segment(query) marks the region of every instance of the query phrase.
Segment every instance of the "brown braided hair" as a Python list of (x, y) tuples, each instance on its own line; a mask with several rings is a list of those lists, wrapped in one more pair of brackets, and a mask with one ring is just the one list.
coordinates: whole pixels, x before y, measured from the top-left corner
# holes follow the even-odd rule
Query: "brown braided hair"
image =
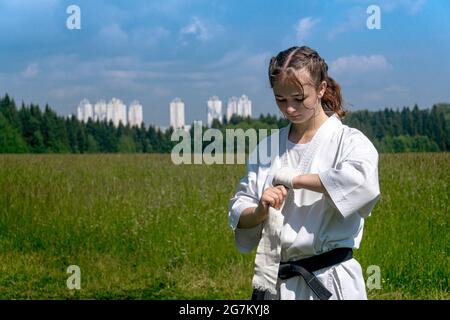
[(322, 107), (325, 113), (329, 116), (335, 113), (342, 119), (345, 117), (346, 113), (342, 106), (343, 102), (340, 85), (335, 80), (328, 76), (328, 65), (319, 55), (315, 50), (306, 46), (299, 47), (295, 46), (278, 53), (277, 57), (272, 57), (269, 66), (268, 72), (271, 89), (276, 81), (285, 81), (298, 87), (303, 93), (303, 87), (296, 74), (300, 70), (304, 69), (308, 72), (311, 85), (318, 89), (322, 81), (326, 81), (327, 85), (326, 90), (322, 98)]

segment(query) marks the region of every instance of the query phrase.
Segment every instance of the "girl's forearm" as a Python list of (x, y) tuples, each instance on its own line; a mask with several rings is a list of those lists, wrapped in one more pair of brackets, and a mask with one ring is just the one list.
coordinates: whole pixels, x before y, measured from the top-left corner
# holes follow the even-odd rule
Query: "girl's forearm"
[[(264, 220), (267, 216), (267, 210), (262, 209), (261, 206), (244, 209), (239, 218), (238, 228), (251, 228), (256, 226)], [(294, 189), (298, 189), (303, 188), (328, 195), (328, 193), (321, 181), (318, 174), (308, 174), (304, 175), (299, 175), (293, 178), (293, 185)]]
[(240, 228), (252, 228), (256, 226), (262, 222), (267, 216), (267, 215), (259, 206), (257, 207), (253, 207), (243, 210), (240, 216), (239, 222), (237, 227)]
[(302, 188), (321, 193), (328, 195), (328, 193), (321, 181), (318, 174), (306, 174), (304, 175), (299, 175), (297, 176), (293, 179), (293, 183), (294, 189), (300, 189)]

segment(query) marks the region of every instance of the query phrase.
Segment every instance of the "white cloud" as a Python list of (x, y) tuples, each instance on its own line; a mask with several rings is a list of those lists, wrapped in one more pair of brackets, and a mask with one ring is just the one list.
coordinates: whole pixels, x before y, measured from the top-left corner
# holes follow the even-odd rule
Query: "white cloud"
[(348, 10), (345, 15), (345, 19), (339, 20), (339, 24), (333, 27), (327, 35), (329, 40), (334, 39), (337, 35), (348, 32), (352, 31), (363, 30), (367, 30), (366, 20), (368, 16), (366, 12), (366, 8), (360, 7), (353, 7)]
[(299, 20), (297, 24), (295, 26), (296, 36), (296, 40), (302, 44), (305, 40), (310, 34), (313, 28), (318, 24), (320, 20), (319, 19), (315, 19), (311, 17), (307, 17)]
[(330, 73), (338, 75), (360, 74), (375, 71), (379, 71), (388, 70), (392, 68), (383, 55), (375, 54), (370, 56), (360, 55), (351, 55), (340, 57), (330, 63)]
[(180, 32), (182, 35), (185, 34), (191, 34), (195, 35), (198, 39), (203, 40), (207, 40), (211, 37), (210, 36), (206, 27), (203, 22), (198, 19), (197, 17), (193, 17), (192, 22), (186, 26), (181, 29)]
[(94, 40), (95, 41), (94, 46), (101, 48), (102, 50), (106, 49), (118, 49), (114, 52), (128, 52), (133, 51), (133, 52), (152, 49), (159, 45), (170, 36), (170, 31), (162, 26), (148, 27), (138, 27), (128, 30), (126, 30), (117, 23), (113, 23), (105, 26), (100, 29)]
[(105, 26), (100, 30), (98, 34), (100, 38), (101, 39), (108, 44), (120, 44), (125, 42), (128, 40), (128, 36), (126, 32), (122, 30), (122, 29), (117, 23)]
[(156, 86), (152, 88), (152, 93), (157, 96), (161, 97), (165, 97), (171, 94), (171, 91), (167, 88), (160, 86)]
[[(205, 66), (206, 73), (211, 75), (213, 74), (218, 75), (218, 82), (215, 83), (215, 88), (221, 88), (229, 86), (230, 84), (237, 85), (243, 88), (244, 91), (249, 91), (256, 92), (267, 89), (268, 85), (267, 70), (271, 55), (271, 53), (267, 51), (259, 52), (251, 52), (245, 47), (239, 47), (239, 48), (226, 52), (223, 56), (216, 61)], [(233, 79), (232, 83), (229, 79)]]
[[(48, 97), (57, 101), (75, 100), (84, 96), (99, 97), (104, 96), (106, 92), (114, 92), (137, 97), (143, 100), (142, 96), (149, 96), (156, 101), (166, 98), (181, 90), (178, 83), (186, 83), (189, 90), (198, 90), (197, 94), (206, 96), (220, 92), (224, 92), (223, 100), (228, 93), (232, 95), (238, 95), (244, 93), (251, 95), (268, 88), (268, 83), (266, 75), (267, 66), (270, 56), (270, 52), (252, 52), (242, 46), (228, 52), (214, 62), (205, 64), (199, 67), (190, 67), (186, 60), (143, 61), (137, 57), (121, 56), (84, 60), (76, 54), (56, 55), (36, 62), (40, 70), (45, 70), (42, 83), (47, 87)], [(230, 91), (237, 86), (242, 92)], [(62, 85), (62, 83), (71, 83), (74, 85)]]
[(416, 14), (420, 11), (422, 10), (422, 9), (425, 5), (427, 1), (428, 0), (417, 0), (413, 2), (409, 10), (409, 12), (411, 15), (415, 15)]
[(245, 72), (252, 71), (259, 71), (263, 70), (265, 71), (268, 66), (269, 61), (271, 54), (269, 51), (256, 53), (248, 51), (248, 48), (242, 47), (236, 49), (226, 52), (221, 58), (216, 61), (211, 63), (206, 66), (207, 69), (245, 69)]
[(79, 97), (88, 95), (93, 91), (93, 87), (86, 85), (74, 85), (70, 86), (66, 86), (52, 89), (49, 92), (49, 96), (52, 98), (60, 100), (66, 99), (70, 97)]
[(410, 93), (410, 92), (409, 88), (404, 86), (398, 85), (391, 85), (384, 88), (384, 92), (389, 93), (401, 95), (405, 95)]
[(394, 98), (407, 100), (411, 95), (409, 88), (399, 85), (388, 85), (388, 86), (374, 90), (369, 91), (365, 92), (361, 92), (361, 96), (364, 100), (369, 101), (375, 102), (388, 101), (392, 101)]
[(106, 78), (125, 79), (134, 79), (138, 77), (138, 73), (136, 71), (126, 70), (107, 70), (102, 73), (105, 77)]
[[(188, 35), (193, 36), (199, 40), (206, 41), (210, 40), (220, 34), (224, 32), (225, 28), (221, 25), (215, 21), (199, 19), (198, 17), (193, 17), (190, 23), (180, 29), (180, 36), (184, 37)], [(186, 45), (186, 40), (182, 42)]]
[(262, 69), (265, 73), (267, 69), (269, 64), (270, 58), (272, 56), (271, 52), (265, 51), (267, 52), (254, 53), (246, 57), (247, 58), (242, 61), (242, 66), (245, 67), (250, 70), (257, 72), (261, 72)]
[(229, 51), (224, 54), (221, 58), (207, 66), (209, 68), (218, 68), (231, 66), (235, 65), (241, 61), (241, 60), (246, 58), (250, 54), (245, 48), (241, 47), (240, 48)]
[(38, 64), (36, 63), (32, 63), (28, 65), (25, 70), (22, 71), (22, 75), (23, 77), (28, 79), (29, 78), (34, 78), (39, 72)]
[(134, 45), (141, 48), (144, 46), (153, 47), (159, 43), (164, 39), (168, 38), (170, 34), (170, 31), (162, 27), (158, 26), (150, 29), (146, 28), (141, 28), (133, 29), (130, 36)]

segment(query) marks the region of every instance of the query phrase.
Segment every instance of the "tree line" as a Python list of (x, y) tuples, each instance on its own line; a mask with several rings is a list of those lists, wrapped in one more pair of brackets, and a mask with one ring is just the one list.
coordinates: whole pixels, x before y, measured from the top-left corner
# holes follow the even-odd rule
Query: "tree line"
[[(146, 127), (143, 123), (139, 126), (131, 126), (120, 123), (117, 127), (111, 122), (90, 120), (86, 123), (78, 120), (73, 116), (67, 117), (59, 116), (47, 104), (42, 111), (39, 106), (34, 104), (26, 105), (22, 103), (20, 108), (17, 108), (15, 101), (7, 95), (0, 98), (0, 153), (114, 153), (118, 152), (129, 153), (169, 153), (179, 141), (170, 141), (174, 129), (161, 130), (154, 126)], [(412, 108), (404, 107), (400, 110), (386, 109), (379, 111), (360, 110), (348, 112), (347, 116), (343, 119), (343, 123), (360, 130), (371, 140), (380, 153), (393, 152), (435, 152), (450, 151), (450, 104), (434, 104), (431, 109), (419, 109), (417, 105)], [(224, 132), (227, 129), (271, 129), (280, 128), (288, 124), (287, 120), (270, 114), (265, 115), (261, 114), (258, 118), (242, 117), (233, 115), (228, 122), (225, 116), (220, 123), (216, 118), (211, 126)], [(190, 133), (192, 138), (194, 128), (191, 128)], [(203, 127), (203, 133), (208, 128)]]

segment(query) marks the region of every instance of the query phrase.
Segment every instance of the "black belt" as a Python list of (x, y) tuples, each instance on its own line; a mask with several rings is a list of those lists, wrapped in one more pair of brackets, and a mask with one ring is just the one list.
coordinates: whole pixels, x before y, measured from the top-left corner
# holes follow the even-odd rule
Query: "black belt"
[[(285, 280), (295, 276), (301, 276), (307, 284), (320, 300), (327, 300), (333, 295), (315, 276), (312, 272), (325, 268), (330, 267), (348, 260), (352, 259), (353, 255), (351, 248), (337, 248), (322, 254), (299, 260), (294, 261), (282, 262), (280, 263), (278, 277), (283, 280)], [(254, 289), (252, 296), (252, 300), (257, 300), (264, 299), (265, 291), (255, 290)]]

